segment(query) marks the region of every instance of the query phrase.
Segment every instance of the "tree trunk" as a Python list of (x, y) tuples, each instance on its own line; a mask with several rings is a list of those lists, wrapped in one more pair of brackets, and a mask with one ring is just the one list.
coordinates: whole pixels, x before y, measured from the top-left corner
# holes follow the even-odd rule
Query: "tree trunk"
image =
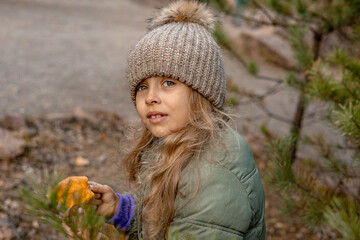
[[(294, 140), (290, 148), (291, 156), (291, 161), (292, 165), (296, 160), (297, 146), (301, 131), (304, 114), (306, 109), (305, 92), (304, 88), (302, 88), (300, 93), (299, 100), (297, 106), (291, 131), (291, 133), (294, 138)], [(313, 37), (314, 43), (312, 51), (314, 55), (314, 61), (316, 61), (319, 57), (321, 43), (323, 36), (323, 34), (318, 32), (314, 32), (314, 36)], [(304, 87), (308, 84), (309, 80), (308, 76), (305, 76), (305, 82)]]
[(292, 144), (290, 149), (291, 155), (291, 163), (293, 164), (296, 158), (297, 149), (297, 145), (300, 135), (300, 130), (301, 132), (303, 118), (306, 107), (306, 103), (304, 99), (305, 95), (304, 91), (301, 91), (299, 98), (293, 123), (291, 131), (293, 133), (291, 133), (294, 138), (294, 140)]

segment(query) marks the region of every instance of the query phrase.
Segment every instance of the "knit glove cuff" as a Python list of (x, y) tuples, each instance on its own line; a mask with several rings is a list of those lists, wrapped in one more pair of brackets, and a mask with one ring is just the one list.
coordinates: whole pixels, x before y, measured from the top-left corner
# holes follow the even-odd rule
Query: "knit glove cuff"
[(130, 195), (122, 195), (118, 193), (115, 194), (119, 197), (119, 203), (117, 211), (114, 216), (110, 219), (106, 220), (107, 223), (110, 223), (114, 225), (119, 231), (123, 231), (127, 230), (130, 226), (132, 219), (133, 221), (135, 210), (135, 202), (134, 198)]

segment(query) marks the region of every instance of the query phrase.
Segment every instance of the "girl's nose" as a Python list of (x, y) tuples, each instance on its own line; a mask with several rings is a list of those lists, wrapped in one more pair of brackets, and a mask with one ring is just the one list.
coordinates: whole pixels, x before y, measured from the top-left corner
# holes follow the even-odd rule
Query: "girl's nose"
[(157, 91), (156, 87), (149, 87), (145, 100), (146, 104), (152, 104), (159, 103), (161, 102), (158, 90)]

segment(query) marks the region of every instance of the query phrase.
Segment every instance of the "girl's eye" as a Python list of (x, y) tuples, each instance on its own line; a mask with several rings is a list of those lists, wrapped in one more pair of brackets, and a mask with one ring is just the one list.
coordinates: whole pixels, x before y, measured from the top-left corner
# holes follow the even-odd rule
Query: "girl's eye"
[(141, 91), (146, 90), (147, 87), (143, 85), (140, 85), (137, 89), (136, 91)]
[(163, 85), (168, 87), (171, 86), (175, 85), (175, 82), (168, 80), (166, 80), (163, 84)]

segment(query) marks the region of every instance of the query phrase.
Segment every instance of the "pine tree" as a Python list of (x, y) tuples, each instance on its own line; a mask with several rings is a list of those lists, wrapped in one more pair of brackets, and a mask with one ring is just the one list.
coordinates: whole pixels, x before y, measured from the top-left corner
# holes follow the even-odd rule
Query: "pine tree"
[[(273, 25), (282, 27), (288, 31), (290, 44), (294, 52), (297, 63), (297, 69), (290, 73), (286, 83), (299, 89), (300, 95), (290, 135), (286, 138), (272, 142), (269, 148), (273, 165), (271, 181), (282, 193), (283, 200), (290, 211), (297, 211), (308, 226), (313, 229), (323, 229), (328, 226), (337, 232), (342, 239), (360, 239), (360, 193), (355, 191), (350, 183), (360, 183), (360, 147), (359, 143), (360, 137), (360, 107), (359, 103), (360, 89), (360, 65), (358, 59), (349, 57), (344, 50), (337, 50), (326, 59), (326, 63), (331, 64), (331, 68), (326, 66), (320, 55), (320, 48), (325, 38), (332, 33), (340, 34), (344, 42), (353, 43), (351, 50), (355, 57), (360, 51), (357, 41), (360, 22), (360, 1), (333, 1), (278, 1), (266, 0), (261, 2), (254, 1), (255, 6), (262, 11), (269, 13), (269, 20)], [(293, 165), (296, 158), (297, 145), (300, 138), (305, 138), (301, 133), (303, 117), (308, 101), (312, 98), (318, 98), (333, 103), (328, 117), (331, 122), (340, 129), (347, 138), (346, 146), (330, 146), (323, 140), (320, 144), (328, 149), (323, 158), (325, 166), (319, 169), (316, 175), (312, 169), (300, 164), (295, 169)], [(340, 148), (347, 148), (352, 154), (352, 161), (348, 162), (343, 158), (337, 158), (335, 152)], [(323, 180), (327, 176), (331, 176), (336, 185), (331, 187)], [(341, 71), (340, 77), (335, 77), (332, 73), (336, 67)], [(312, 36), (312, 43), (305, 40), (308, 35)]]
[[(268, 175), (270, 183), (278, 189), (285, 208), (290, 212), (297, 212), (310, 229), (321, 229), (330, 228), (337, 233), (341, 239), (360, 239), (360, 67), (360, 0), (251, 0), (246, 7), (252, 8), (261, 13), (265, 17), (260, 19), (242, 15), (243, 20), (262, 25), (268, 25), (281, 28), (288, 33), (288, 40), (292, 48), (297, 63), (295, 69), (289, 73), (285, 83), (299, 90), (300, 94), (290, 133), (288, 137), (271, 141), (267, 148), (273, 166)], [(304, 116), (308, 102), (318, 99), (331, 104), (328, 116), (328, 120), (342, 132), (346, 140), (344, 145), (330, 146), (324, 138), (312, 139), (303, 135), (301, 130)], [(300, 140), (306, 141), (314, 147), (317, 146), (323, 150), (322, 165), (316, 160), (294, 164), (296, 159), (297, 145)], [(320, 51), (325, 39), (331, 34), (337, 34), (341, 39), (341, 43), (336, 50), (324, 59), (320, 55)], [(340, 150), (345, 150), (352, 155), (350, 160), (341, 155), (335, 154)], [(334, 184), (330, 186), (324, 179), (329, 176)], [(218, 0), (213, 0), (211, 4), (222, 7)], [(225, 36), (219, 35), (223, 41)], [(256, 75), (257, 71), (251, 71)]]
[[(310, 81), (306, 89), (308, 96), (332, 103), (329, 114), (329, 118), (330, 122), (340, 129), (346, 139), (346, 146), (352, 154), (351, 161), (347, 162), (342, 159), (330, 154), (325, 158), (328, 168), (334, 175), (338, 182), (342, 182), (340, 193), (332, 194), (330, 200), (330, 204), (326, 204), (323, 217), (326, 223), (339, 232), (343, 239), (360, 239), (360, 196), (359, 189), (354, 191), (354, 184), (348, 183), (360, 183), (360, 62), (358, 59), (349, 57), (347, 51), (341, 49), (337, 49), (324, 61), (320, 61), (309, 71)], [(331, 64), (334, 73), (334, 68), (340, 71), (340, 76), (336, 77), (328, 69)]]

